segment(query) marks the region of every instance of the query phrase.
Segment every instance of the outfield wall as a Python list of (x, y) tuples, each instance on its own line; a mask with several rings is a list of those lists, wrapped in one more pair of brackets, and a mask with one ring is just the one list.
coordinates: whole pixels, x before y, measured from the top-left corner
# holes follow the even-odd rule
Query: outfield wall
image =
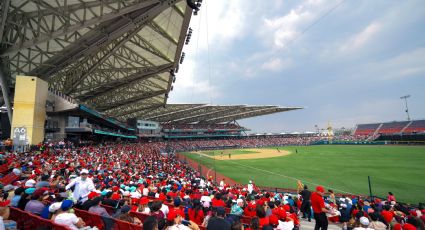
[(310, 144), (313, 145), (425, 145), (425, 141), (377, 141), (342, 141), (323, 140)]

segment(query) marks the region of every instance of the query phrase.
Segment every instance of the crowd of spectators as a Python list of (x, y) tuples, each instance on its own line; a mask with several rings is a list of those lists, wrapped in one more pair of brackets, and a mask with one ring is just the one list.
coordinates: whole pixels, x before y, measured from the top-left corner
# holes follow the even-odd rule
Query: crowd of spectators
[[(413, 229), (408, 227), (412, 226), (423, 230), (424, 208), (411, 208), (396, 203), (395, 197), (390, 195), (387, 201), (375, 200), (360, 200), (355, 197), (336, 198), (332, 195), (322, 203), (325, 190), (320, 186), (307, 198), (308, 190), (297, 194), (288, 194), (260, 191), (252, 181), (243, 186), (229, 186), (223, 181), (214, 185), (212, 178), (205, 178), (172, 155), (161, 154), (162, 150), (172, 147), (176, 149), (181, 148), (224, 146), (258, 147), (272, 145), (305, 145), (319, 137), (293, 138), (258, 138), (200, 141), (133, 143), (126, 144), (114, 143), (76, 147), (68, 142), (40, 145), (38, 151), (31, 151), (23, 153), (5, 152), (1, 156), (4, 176), (12, 174), (17, 177), (9, 183), (0, 185), (0, 226), (13, 226), (13, 221), (8, 220), (9, 213), (8, 206), (12, 206), (73, 229), (92, 229), (75, 212), (81, 210), (140, 225), (144, 229), (244, 229), (301, 229), (299, 214), (301, 210), (309, 220), (313, 215), (322, 229), (326, 229), (328, 219), (342, 223), (346, 229), (366, 229), (376, 225), (375, 229)], [(149, 218), (141, 220), (130, 213), (145, 213)], [(113, 213), (107, 211), (107, 207), (112, 208)]]
[(247, 128), (245, 128), (236, 124), (165, 124), (161, 127), (164, 129), (172, 129), (170, 130), (179, 129), (195, 129), (199, 130), (204, 129), (210, 130), (209, 129), (215, 130), (214, 129), (226, 130), (230, 129), (237, 130), (243, 130)]

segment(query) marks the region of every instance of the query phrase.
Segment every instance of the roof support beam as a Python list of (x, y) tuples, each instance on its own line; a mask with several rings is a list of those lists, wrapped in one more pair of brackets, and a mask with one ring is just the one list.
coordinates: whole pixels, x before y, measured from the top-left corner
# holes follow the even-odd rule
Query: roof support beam
[(154, 22), (150, 22), (152, 23), (149, 23), (149, 27), (156, 32), (165, 38), (170, 42), (176, 45), (178, 44), (178, 42), (174, 40), (175, 39), (171, 36), (163, 29)]
[(175, 112), (183, 109), (187, 109), (196, 106), (203, 105), (205, 104), (176, 104), (168, 105), (164, 104), (164, 108), (162, 108), (155, 110), (150, 111), (140, 115), (143, 119), (146, 119), (150, 117), (159, 115), (163, 114), (167, 114)]
[(3, 0), (3, 3), (2, 1), (1, 6), (2, 10), (1, 8), (0, 29), (0, 43), (2, 42), (4, 30), (8, 14), (10, 2), (10, 0)]
[[(102, 15), (71, 25), (62, 27), (58, 30), (47, 33), (42, 33), (37, 37), (15, 45), (4, 51), (1, 55), (2, 56), (8, 55), (12, 53), (19, 52), (20, 50), (29, 48), (39, 44), (65, 35), (70, 34), (85, 28), (95, 25), (99, 23), (105, 22), (129, 13), (146, 7), (161, 2), (158, 0), (150, 0), (148, 1), (144, 1), (112, 12), (108, 14)], [(59, 9), (51, 8), (47, 11), (54, 12), (60, 12), (60, 15), (65, 15), (67, 12), (62, 11), (65, 9)], [(70, 8), (76, 10), (82, 7), (86, 8), (88, 3), (82, 3), (77, 6), (73, 6)], [(93, 3), (97, 3), (97, 5), (104, 5), (103, 1), (96, 1)], [(29, 16), (33, 15), (39, 12), (34, 12)], [(92, 7), (97, 6), (92, 3)]]
[[(168, 121), (167, 118), (169, 119), (170, 117), (175, 116), (177, 115), (175, 114), (179, 114), (196, 109), (204, 107), (206, 105), (201, 105), (203, 104), (196, 106), (192, 107), (192, 106), (188, 107), (190, 108), (178, 109), (169, 113), (161, 114), (149, 117), (147, 117), (144, 119), (151, 120), (156, 120), (156, 121), (160, 120), (164, 120)], [(163, 119), (160, 119), (161, 118)]]
[(140, 95), (132, 97), (126, 100), (120, 101), (118, 101), (114, 103), (99, 105), (96, 106), (96, 109), (100, 111), (104, 111), (110, 109), (120, 106), (129, 104), (134, 103), (138, 101), (144, 100), (150, 98), (158, 96), (162, 94), (166, 93), (166, 90), (162, 90), (158, 91), (155, 91)]
[[(158, 102), (147, 106), (136, 106), (136, 108), (133, 108), (129, 110), (121, 109), (118, 112), (117, 108), (118, 109), (121, 107), (117, 107), (113, 109), (105, 111), (106, 113), (110, 114), (115, 117), (123, 117), (134, 114), (134, 115), (139, 112), (143, 111), (156, 109), (163, 106), (162, 102)], [(128, 107), (127, 105), (126, 107)]]
[(178, 118), (171, 121), (173, 123), (186, 123), (201, 122), (212, 117), (214, 117), (214, 115), (225, 113), (230, 113), (234, 111), (240, 110), (241, 108), (246, 107), (241, 105), (242, 106), (220, 106), (216, 108), (214, 107), (216, 106), (211, 107), (209, 112), (204, 113), (196, 114), (192, 116)]
[(254, 116), (259, 116), (276, 113), (279, 112), (288, 111), (297, 109), (301, 109), (299, 108), (282, 108), (275, 106), (271, 106), (271, 107), (255, 109), (256, 110), (249, 110), (245, 112), (234, 114), (224, 116), (211, 119), (205, 121), (205, 123), (218, 123), (225, 122), (247, 118), (256, 117)]
[[(97, 56), (96, 60), (92, 60), (91, 65), (86, 67), (87, 72), (93, 71), (100, 61), (97, 60), (104, 60), (120, 47), (142, 28), (150, 21), (169, 6), (173, 0), (162, 1), (159, 4), (158, 1), (148, 1), (153, 4), (138, 10), (122, 16), (117, 20), (111, 20), (98, 25), (95, 30), (93, 30), (87, 33), (71, 45), (62, 50), (60, 53), (52, 57), (46, 62), (48, 65), (55, 66), (54, 68), (38, 68), (30, 72), (34, 75), (42, 76), (46, 79), (73, 63), (78, 62), (78, 65), (85, 65), (87, 57), (92, 57)], [(85, 75), (83, 72), (83, 76), (74, 80), (80, 83)], [(73, 86), (76, 84), (72, 83), (70, 87)]]
[[(176, 68), (179, 62), (183, 48), (183, 46), (185, 43), (185, 38), (189, 27), (190, 21), (192, 14), (193, 10), (189, 7), (186, 7), (185, 14), (181, 28), (180, 35), (178, 40), (179, 42), (177, 46), (176, 51), (174, 62), (174, 69)], [(172, 83), (174, 82), (170, 81), (169, 80), (167, 90), (170, 91)], [(168, 103), (167, 102), (167, 97), (165, 97), (164, 100), (164, 104)]]
[[(157, 74), (167, 71), (172, 67), (173, 63), (168, 63), (170, 64), (160, 65), (162, 66), (142, 68), (137, 72), (125, 78), (115, 80), (107, 82), (103, 84), (96, 85), (96, 88), (92, 89), (88, 92), (75, 97), (81, 100), (88, 100), (108, 93), (110, 89), (120, 89), (127, 86), (132, 84), (136, 81), (139, 81), (147, 79)], [(85, 90), (87, 89), (82, 89)]]
[(1, 64), (0, 66), (0, 81), (2, 93), (3, 98), (5, 102), (5, 104), (7, 108), (8, 116), (9, 120), (9, 124), (12, 125), (12, 111), (10, 94), (9, 89), (7, 82), (6, 77), (2, 69)]

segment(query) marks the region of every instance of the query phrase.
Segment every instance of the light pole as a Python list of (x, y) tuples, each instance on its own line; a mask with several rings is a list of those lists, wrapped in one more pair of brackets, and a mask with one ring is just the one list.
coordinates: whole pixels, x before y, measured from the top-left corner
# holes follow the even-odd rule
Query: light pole
[(407, 120), (410, 121), (409, 111), (408, 109), (407, 98), (411, 97), (409, 96), (411, 95), (406, 95), (399, 98), (403, 100), (404, 98), (406, 108), (405, 112), (407, 113)]

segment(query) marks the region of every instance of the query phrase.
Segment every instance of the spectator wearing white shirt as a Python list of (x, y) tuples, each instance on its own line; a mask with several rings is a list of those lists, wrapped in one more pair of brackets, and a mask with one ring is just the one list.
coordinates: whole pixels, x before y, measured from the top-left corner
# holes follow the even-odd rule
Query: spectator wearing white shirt
[(73, 197), (75, 201), (83, 203), (84, 202), (88, 199), (88, 195), (91, 191), (95, 190), (95, 187), (93, 182), (92, 179), (88, 178), (88, 171), (87, 169), (83, 169), (80, 174), (80, 177), (78, 177), (71, 181), (64, 189), (69, 190), (72, 186), (76, 185), (75, 186), (73, 193)]
[(75, 215), (74, 213), (70, 213), (68, 210), (72, 208), (72, 204), (73, 204), (71, 200), (64, 200), (61, 205), (61, 209), (59, 210), (54, 220), (55, 223), (67, 226), (69, 228), (72, 230), (77, 230), (85, 226), (85, 224), (83, 220)]

